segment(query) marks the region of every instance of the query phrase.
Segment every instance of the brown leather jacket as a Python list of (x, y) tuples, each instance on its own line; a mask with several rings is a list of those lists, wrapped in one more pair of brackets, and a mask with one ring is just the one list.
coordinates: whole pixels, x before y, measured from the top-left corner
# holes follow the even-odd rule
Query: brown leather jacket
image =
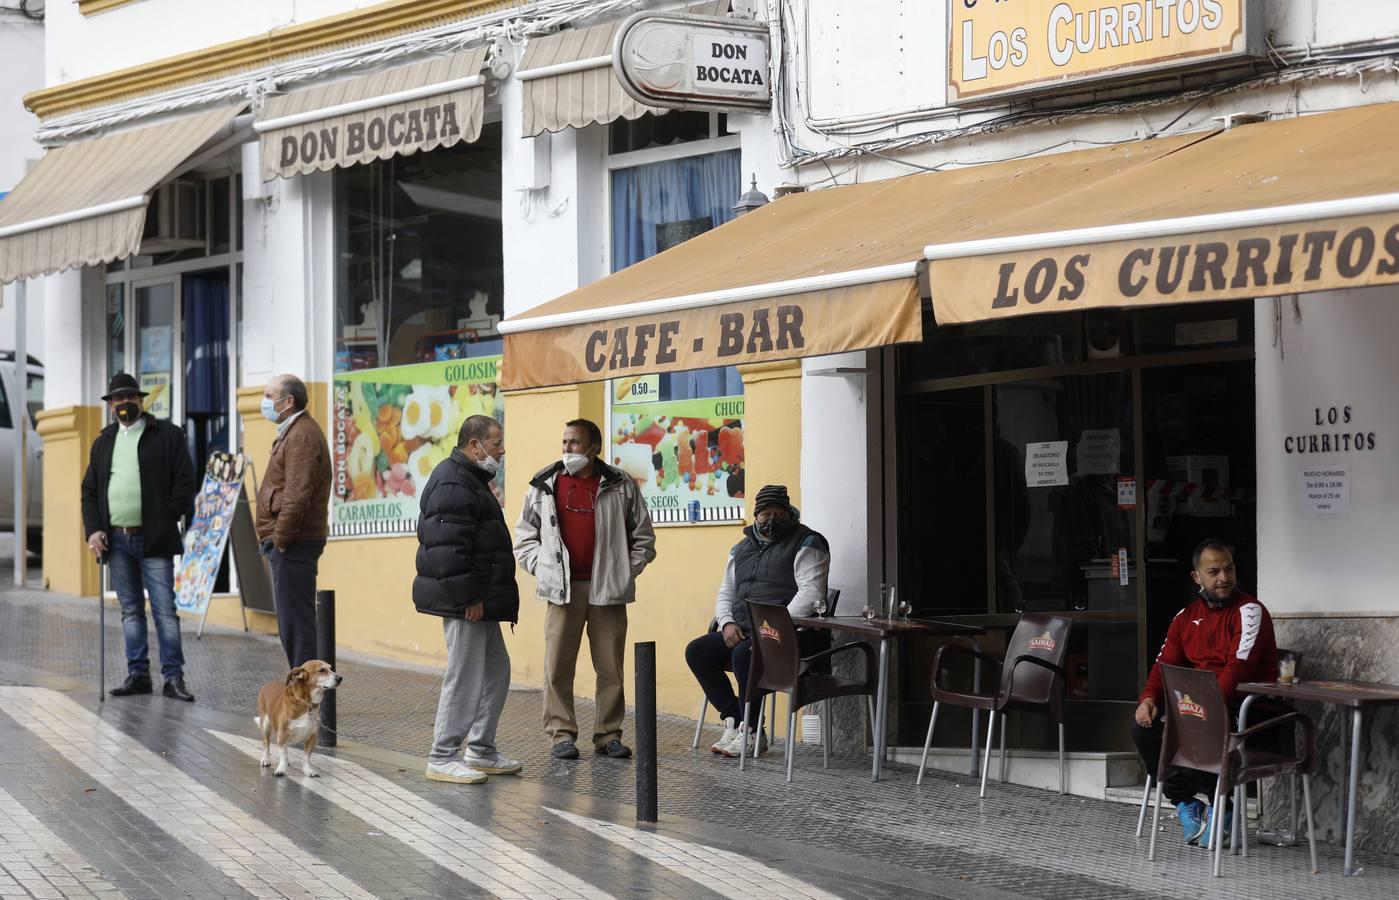
[(256, 531), (260, 542), (271, 540), (280, 551), (300, 540), (324, 540), (328, 534), (329, 501), (331, 486), (331, 468), (329, 447), (323, 429), (304, 411), (273, 444), (267, 468), (258, 493), (256, 508)]

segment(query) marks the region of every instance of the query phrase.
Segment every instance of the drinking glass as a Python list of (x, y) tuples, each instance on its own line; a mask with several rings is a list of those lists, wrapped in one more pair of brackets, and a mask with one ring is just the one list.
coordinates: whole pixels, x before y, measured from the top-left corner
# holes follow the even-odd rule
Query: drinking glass
[(879, 605), (877, 612), (880, 616), (892, 618), (894, 611), (891, 602), (891, 585), (887, 583), (881, 583)]
[(861, 614), (866, 621), (867, 622), (871, 621), (875, 616), (875, 610), (867, 601), (861, 610)]
[(1291, 653), (1283, 653), (1279, 659), (1279, 673), (1278, 682), (1281, 684), (1292, 684), (1295, 682), (1296, 668), (1296, 656)]

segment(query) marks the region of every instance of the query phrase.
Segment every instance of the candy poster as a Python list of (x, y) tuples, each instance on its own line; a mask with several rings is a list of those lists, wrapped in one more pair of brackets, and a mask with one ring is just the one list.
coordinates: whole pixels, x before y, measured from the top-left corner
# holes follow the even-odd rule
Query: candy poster
[(744, 397), (732, 396), (706, 399), (645, 403), (614, 404), (611, 414), (609, 460), (636, 480), (654, 520), (661, 522), (742, 520), (745, 491), (745, 468), (743, 434)]
[(181, 610), (202, 614), (209, 603), (229, 534), (242, 480), (243, 457), (221, 452), (211, 454), (203, 484), (194, 501), (194, 512), (184, 535), (184, 548), (175, 578), (176, 606)]
[[(417, 497), (436, 466), (455, 448), (461, 423), (471, 415), (488, 415), (504, 423), (503, 398), (495, 385), (501, 356), (492, 356), (338, 373), (333, 385), (332, 482), (331, 533), (335, 536), (414, 534), (419, 512)], [(504, 475), (503, 466), (492, 486), (500, 500)]]

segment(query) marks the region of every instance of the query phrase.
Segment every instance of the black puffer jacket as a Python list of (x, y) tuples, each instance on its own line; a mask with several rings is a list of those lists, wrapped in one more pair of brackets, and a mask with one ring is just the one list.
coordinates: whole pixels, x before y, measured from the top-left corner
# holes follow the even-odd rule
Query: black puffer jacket
[(435, 468), (420, 496), (420, 516), (417, 531), (419, 541), (412, 595), (417, 611), (442, 617), (463, 618), (468, 607), (485, 601), (483, 620), (517, 622), (519, 602), (511, 535), (499, 505), (488, 484), (492, 476), (455, 448), (449, 457)]

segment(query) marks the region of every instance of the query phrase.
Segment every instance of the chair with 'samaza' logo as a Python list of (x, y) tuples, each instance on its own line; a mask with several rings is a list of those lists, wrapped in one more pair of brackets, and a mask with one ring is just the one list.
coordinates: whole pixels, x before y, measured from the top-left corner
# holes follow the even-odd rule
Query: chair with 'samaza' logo
[[(940, 707), (944, 703), (965, 708), (986, 710), (989, 714), (979, 796), (984, 797), (997, 718), (1002, 719), (1000, 753), (1000, 781), (1006, 781), (1006, 745), (1004, 717), (1009, 710), (1025, 710), (1047, 715), (1058, 725), (1059, 753), (1059, 793), (1066, 791), (1064, 712), (1066, 681), (1064, 665), (1072, 623), (1067, 617), (1025, 613), (1011, 636), (1004, 661), (961, 645), (946, 644), (938, 648), (932, 664), (931, 695), (934, 702), (917, 779), (921, 785)], [(989, 693), (956, 691), (946, 687), (945, 662), (958, 655), (1002, 665), (999, 692)]]
[[(821, 702), (823, 766), (829, 768), (830, 722), (829, 699), (846, 696), (863, 696), (867, 698), (866, 709), (872, 713), (872, 706), (868, 701), (876, 694), (877, 668), (873, 650), (863, 642), (847, 643), (803, 657), (799, 648), (797, 630), (786, 606), (747, 601), (752, 622), (756, 623), (751, 664), (744, 700), (744, 719), (740, 732), (743, 736), (739, 770), (744, 768), (748, 743), (749, 725), (747, 717), (749, 705), (767, 692), (782, 692), (788, 694), (789, 721), (787, 726), (786, 781), (792, 781), (797, 710), (813, 703)], [(865, 664), (860, 678), (848, 678), (820, 671), (826, 662), (837, 655), (850, 651), (862, 653)]]
[[(1210, 809), (1210, 850), (1214, 851), (1213, 874), (1219, 876), (1223, 842), (1220, 838), (1226, 797), (1233, 794), (1232, 846), (1246, 853), (1245, 785), (1260, 779), (1294, 773), (1301, 774), (1313, 875), (1317, 870), (1309, 774), (1315, 759), (1313, 725), (1309, 718), (1295, 711), (1263, 721), (1242, 731), (1232, 730), (1230, 714), (1215, 674), (1208, 670), (1186, 668), (1162, 664), (1161, 669), (1165, 697), (1163, 742), (1156, 777), (1154, 817), (1159, 821), (1163, 778), (1172, 767), (1183, 767), (1215, 774), (1219, 777)], [(1303, 739), (1300, 753), (1276, 752), (1253, 749), (1247, 743), (1247, 738), (1291, 722), (1296, 722), (1301, 728)], [(1154, 861), (1158, 828), (1152, 828), (1148, 859)]]
[[(697, 722), (692, 742), (692, 749), (699, 749), (706, 714), (709, 706), (707, 698), (701, 692), (701, 702), (697, 718)], [(826, 616), (834, 615), (841, 593), (839, 589), (832, 588), (827, 590), (826, 609), (821, 615)], [(766, 715), (767, 719), (773, 723), (773, 740), (777, 741), (777, 710), (776, 693), (770, 699), (770, 711)], [(718, 618), (712, 618), (709, 624), (707, 633), (712, 633), (718, 630)]]

